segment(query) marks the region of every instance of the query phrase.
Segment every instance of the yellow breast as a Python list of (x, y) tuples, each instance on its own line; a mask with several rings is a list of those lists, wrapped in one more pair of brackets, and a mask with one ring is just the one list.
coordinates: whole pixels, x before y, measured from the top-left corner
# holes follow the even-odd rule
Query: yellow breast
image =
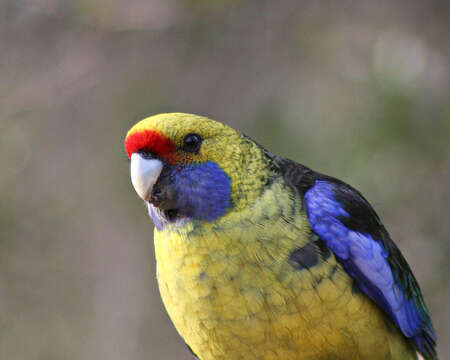
[(171, 318), (180, 334), (201, 360), (242, 359), (254, 360), (347, 359), (414, 359), (402, 336), (369, 299), (352, 286), (352, 280), (337, 262), (333, 255), (307, 269), (296, 270), (289, 261), (290, 253), (308, 243), (310, 229), (299, 200), (281, 183), (275, 183), (252, 207), (240, 212), (227, 215), (217, 224), (187, 225), (177, 228), (168, 228), (160, 232), (155, 231), (155, 242), (158, 281), (163, 301)]

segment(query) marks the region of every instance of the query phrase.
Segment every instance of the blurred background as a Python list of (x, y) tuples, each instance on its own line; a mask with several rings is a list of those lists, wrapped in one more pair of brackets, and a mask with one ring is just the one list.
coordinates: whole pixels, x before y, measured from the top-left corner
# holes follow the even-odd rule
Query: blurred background
[(440, 358), (449, 357), (450, 341), (449, 287), (450, 145), (448, 3), (443, 1), (399, 0), (355, 1), (169, 0), (107, 1), (103, 0), (1, 0), (0, 11), (0, 358), (17, 360), (142, 359), (191, 359), (162, 307), (156, 283), (151, 221), (130, 183), (128, 161), (123, 150), (124, 134), (133, 123), (153, 113), (178, 111), (198, 113), (226, 123), (241, 130), (274, 152), (351, 183), (371, 201), (409, 262), (420, 283), (438, 331)]

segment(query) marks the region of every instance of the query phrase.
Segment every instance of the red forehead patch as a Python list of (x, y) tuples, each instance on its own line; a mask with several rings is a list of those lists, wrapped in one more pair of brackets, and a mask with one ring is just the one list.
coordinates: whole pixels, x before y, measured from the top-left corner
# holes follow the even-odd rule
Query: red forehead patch
[(156, 131), (152, 130), (142, 130), (134, 133), (128, 136), (125, 140), (125, 149), (127, 154), (130, 159), (132, 154), (133, 153), (142, 150), (154, 153), (159, 157), (169, 160), (169, 158), (172, 159), (174, 154), (171, 154), (175, 147), (173, 142), (169, 139), (160, 133)]

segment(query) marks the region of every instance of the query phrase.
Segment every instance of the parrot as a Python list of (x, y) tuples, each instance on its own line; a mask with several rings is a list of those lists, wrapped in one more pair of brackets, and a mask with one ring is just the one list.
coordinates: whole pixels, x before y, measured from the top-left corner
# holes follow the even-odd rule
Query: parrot
[(166, 113), (151, 116), (135, 124), (126, 134), (124, 144), (130, 163), (131, 182), (138, 196), (144, 201), (153, 224), (157, 282), (162, 300), (176, 329), (197, 360), (332, 360), (380, 360), (437, 359), (435, 330), (419, 286), (407, 262), (372, 207), (359, 191), (342, 181), (315, 171), (294, 161), (275, 155), (247, 136), (220, 122), (201, 116), (183, 113)]

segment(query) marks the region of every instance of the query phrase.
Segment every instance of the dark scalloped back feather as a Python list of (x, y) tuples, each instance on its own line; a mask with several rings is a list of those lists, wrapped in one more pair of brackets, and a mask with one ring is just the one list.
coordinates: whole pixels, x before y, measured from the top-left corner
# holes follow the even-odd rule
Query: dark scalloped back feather
[[(394, 280), (403, 290), (407, 303), (409, 313), (413, 319), (421, 324), (419, 333), (408, 340), (422, 355), (427, 360), (434, 360), (438, 358), (435, 349), (436, 337), (429, 313), (424, 301), (418, 284), (408, 264), (380, 220), (378, 216), (366, 199), (355, 189), (340, 180), (321, 174), (293, 161), (276, 156), (264, 150), (267, 156), (276, 164), (284, 178), (303, 196), (315, 184), (316, 180), (322, 180), (332, 183), (335, 189), (335, 198), (351, 216), (338, 218), (348, 229), (371, 235), (374, 240), (381, 242), (382, 246), (388, 253), (387, 261), (393, 274)], [(342, 260), (343, 265), (351, 276), (355, 278), (362, 291), (375, 301), (396, 323), (382, 294), (376, 294), (380, 291), (375, 288), (370, 289), (366, 286), (361, 274), (352, 264)]]

